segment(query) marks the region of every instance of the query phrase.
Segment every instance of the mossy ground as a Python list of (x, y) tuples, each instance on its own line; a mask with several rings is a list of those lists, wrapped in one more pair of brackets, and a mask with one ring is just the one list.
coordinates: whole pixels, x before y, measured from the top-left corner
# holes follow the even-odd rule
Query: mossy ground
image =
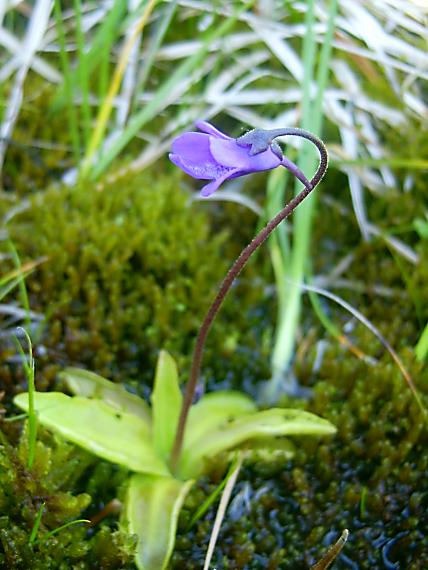
[[(47, 389), (56, 371), (50, 366), (68, 364), (84, 366), (110, 378), (150, 384), (158, 351), (162, 348), (168, 349), (179, 358), (180, 365), (187, 361), (179, 356), (190, 354), (194, 335), (216, 284), (227, 266), (222, 252), (226, 236), (224, 231), (209, 233), (207, 218), (196, 205), (190, 205), (188, 195), (180, 190), (178, 178), (145, 174), (122, 179), (115, 185), (97, 193), (89, 183), (76, 188), (56, 188), (37, 194), (29, 200), (27, 210), (19, 214), (9, 224), (10, 234), (23, 261), (44, 258), (43, 262), (26, 281), (32, 309), (47, 317), (36, 332), (35, 349), (38, 357), (39, 387)], [(227, 332), (219, 330), (225, 334), (214, 334), (214, 347), (221, 352), (223, 345), (227, 345)]]
[(54, 113), (52, 106), (54, 99), (54, 91), (50, 85), (31, 73), (30, 80), (25, 83), (24, 99), (12, 139), (8, 144), (2, 176), (2, 187), (6, 192), (10, 191), (14, 194), (27, 195), (45, 188), (59, 177), (66, 169), (71, 168), (73, 155), (72, 148), (68, 135), (67, 115), (63, 110)]
[[(1, 433), (0, 462), (0, 507), (2, 515), (0, 519), (0, 568), (55, 570), (102, 568), (120, 569), (132, 566), (134, 540), (104, 522), (94, 529), (82, 524), (68, 527), (52, 535), (48, 534), (68, 521), (95, 516), (109, 497), (114, 499), (127, 474), (113, 465), (98, 462), (96, 458), (53, 436), (43, 430), (39, 430), (34, 463), (30, 470), (27, 466), (27, 438), (25, 433), (17, 440), (9, 426), (4, 424), (2, 429), (9, 428), (7, 434)], [(30, 537), (40, 508), (44, 511), (34, 543), (30, 544)]]
[[(220, 568), (267, 569), (308, 569), (345, 528), (350, 529), (350, 538), (334, 568), (422, 570), (428, 566), (428, 487), (426, 475), (428, 467), (428, 438), (426, 422), (405, 380), (390, 355), (367, 329), (334, 303), (321, 298), (324, 310), (335, 323), (346, 329), (349, 338), (370, 360), (358, 358), (326, 333), (317, 321), (309, 301), (304, 299), (304, 320), (294, 368), (300, 382), (313, 390), (311, 400), (299, 404), (333, 422), (338, 428), (337, 437), (317, 443), (308, 438), (300, 441), (295, 458), (287, 463), (275, 461), (246, 468), (241, 472), (227, 520), (223, 523), (214, 563)], [(428, 372), (425, 364), (415, 362), (413, 348), (428, 317), (428, 297), (423, 284), (428, 277), (428, 241), (420, 239), (413, 227), (413, 220), (423, 212), (425, 187), (421, 180), (412, 193), (391, 192), (383, 199), (367, 197), (370, 218), (388, 235), (391, 227), (399, 230), (399, 237), (417, 253), (419, 261), (415, 264), (404, 260), (388, 246), (384, 238), (374, 238), (368, 244), (362, 240), (348, 199), (337, 200), (337, 192), (346, 187), (342, 178), (333, 175), (322, 191), (327, 199), (321, 197), (314, 241), (318, 249), (314, 256), (316, 273), (325, 274), (344, 256), (352, 253), (352, 261), (342, 276), (344, 282), (334, 290), (366, 316), (393, 346), (412, 377), (427, 408), (428, 404)], [(198, 568), (203, 560), (215, 513), (211, 512), (188, 533), (186, 529), (186, 512), (182, 518), (182, 533), (178, 537), (173, 568)], [(212, 478), (204, 482), (189, 500), (189, 513), (221, 479), (214, 468)], [(261, 357), (253, 354), (255, 377), (245, 368), (245, 385), (253, 385), (262, 379)], [(274, 319), (273, 307), (266, 298), (265, 314)], [(261, 327), (259, 337), (261, 344), (263, 336)], [(297, 403), (284, 400), (284, 405)]]
[[(236, 243), (229, 247), (225, 227), (214, 227), (201, 207), (191, 201), (178, 175), (153, 172), (129, 174), (112, 183), (105, 179), (96, 187), (89, 182), (72, 187), (58, 186), (26, 193), (23, 209), (17, 208), (4, 227), (18, 250), (21, 260), (44, 260), (25, 281), (31, 309), (43, 318), (34, 320), (31, 327), (36, 366), (36, 385), (39, 390), (58, 388), (55, 373), (65, 365), (82, 366), (124, 383), (141, 394), (149, 394), (159, 349), (166, 348), (178, 358), (183, 376), (188, 366), (194, 336), (208, 303), (227, 266), (227, 250), (236, 250)], [(0, 499), (4, 515), (0, 522), (0, 568), (126, 568), (131, 562), (134, 539), (117, 532), (117, 517), (110, 517), (92, 530), (82, 526), (71, 527), (34, 545), (28, 543), (39, 508), (45, 503), (40, 532), (41, 536), (73, 519), (94, 516), (119, 494), (127, 474), (113, 465), (97, 460), (73, 447), (49, 438), (42, 430), (36, 452), (37, 464), (32, 470), (26, 468), (25, 435), (20, 435), (22, 423), (2, 423), (3, 444), (1, 448)], [(26, 389), (26, 378), (13, 341), (13, 325), (21, 323), (3, 315), (0, 366), (1, 418), (16, 412), (11, 403), (14, 394)], [(231, 304), (211, 337), (207, 357), (219, 354), (223, 363), (229, 359), (246, 319)], [(9, 191), (1, 196), (0, 213), (8, 215), (21, 200)], [(13, 307), (22, 300), (17, 289), (7, 299)], [(13, 268), (6, 244), (3, 250), (7, 270)], [(254, 295), (252, 287), (247, 287), (247, 297)], [(246, 289), (245, 284), (237, 289), (242, 296)], [(232, 317), (238, 321), (234, 326), (229, 325)]]
[[(158, 349), (166, 348), (179, 358), (184, 377), (195, 333), (209, 300), (228, 263), (253, 232), (256, 219), (235, 204), (203, 206), (190, 204), (181, 179), (167, 171), (127, 175), (99, 192), (90, 185), (44, 189), (50, 177), (35, 172), (16, 157), (13, 150), (6, 165), (9, 186), (30, 197), (25, 210), (14, 215), (7, 226), (23, 260), (49, 257), (26, 281), (32, 310), (47, 317), (35, 338), (38, 389), (52, 388), (57, 369), (65, 365), (80, 365), (128, 384), (143, 394), (149, 391)], [(338, 428), (338, 436), (319, 442), (303, 438), (294, 460), (255, 464), (243, 468), (217, 545), (215, 563), (219, 569), (307, 569), (344, 528), (350, 528), (350, 538), (335, 568), (422, 570), (428, 566), (427, 435), (419, 410), (399, 370), (372, 334), (329, 301), (320, 300), (331, 318), (348, 332), (350, 339), (372, 362), (362, 361), (325, 332), (305, 298), (295, 370), (300, 382), (314, 391), (310, 401), (281, 403), (303, 406), (331, 420)], [(26, 469), (25, 435), (20, 437), (20, 424), (4, 423), (0, 462), (0, 568), (131, 568), (132, 539), (117, 533), (113, 516), (100, 528), (72, 527), (33, 547), (27, 544), (38, 508), (45, 501), (42, 534), (72, 519), (93, 516), (120, 492), (127, 474), (41, 431), (33, 471)], [(387, 234), (392, 227), (420, 257), (415, 265), (400, 258), (380, 236), (367, 243), (361, 239), (346, 191), (346, 181), (332, 170), (320, 191), (313, 261), (315, 274), (325, 274), (349, 253), (352, 257), (337, 291), (369, 318), (397, 350), (427, 404), (428, 382), (427, 367), (415, 362), (413, 348), (428, 317), (428, 244), (412, 229), (413, 220), (423, 213), (426, 188), (423, 178), (416, 176), (417, 185), (412, 194), (394, 190), (381, 197), (366, 196), (369, 218)], [(242, 275), (208, 341), (203, 373), (209, 388), (235, 387), (253, 394), (269, 374), (269, 341), (275, 320), (275, 300), (271, 292), (272, 277), (266, 250)], [(220, 462), (191, 493), (182, 514), (172, 568), (200, 569), (215, 513), (213, 508), (190, 531), (185, 528), (190, 515), (223, 476)], [(24, 388), (24, 379), (12, 343), (2, 343), (0, 389), (9, 414), (12, 395)], [(2, 198), (0, 212), (9, 212), (12, 199)], [(25, 176), (38, 181), (28, 189)], [(319, 360), (320, 340), (324, 340), (324, 354)]]

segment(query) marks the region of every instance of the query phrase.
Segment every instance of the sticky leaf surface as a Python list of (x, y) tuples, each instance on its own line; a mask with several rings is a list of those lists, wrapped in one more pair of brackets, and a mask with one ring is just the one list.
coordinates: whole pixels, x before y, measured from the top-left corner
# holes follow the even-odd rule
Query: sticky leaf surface
[[(121, 412), (102, 401), (80, 397), (71, 397), (64, 394), (55, 392), (45, 393), (35, 392), (35, 409), (40, 423), (63, 436), (70, 441), (99, 456), (112, 462), (120, 464), (134, 471), (146, 473), (163, 474), (167, 475), (169, 472), (166, 465), (157, 455), (151, 444), (149, 427), (145, 421), (132, 414)], [(26, 411), (28, 410), (28, 394), (19, 394), (14, 400), (17, 406)]]
[(183, 482), (171, 477), (144, 475), (138, 474), (131, 477), (125, 504), (124, 521), (128, 531), (138, 536), (138, 540), (135, 561), (137, 567), (141, 570), (162, 570), (166, 568), (174, 546), (178, 516), (184, 500), (193, 482), (189, 481)]
[(211, 430), (197, 441), (197, 445), (186, 447), (181, 457), (179, 465), (179, 475), (184, 478), (195, 477), (202, 472), (204, 459), (212, 457), (221, 452), (237, 446), (249, 440), (256, 438), (291, 435), (328, 435), (336, 433), (336, 428), (329, 422), (313, 414), (301, 410), (272, 408), (268, 410), (245, 415), (225, 422)]
[(90, 398), (99, 399), (122, 412), (131, 413), (143, 419), (148, 423), (150, 422), (150, 410), (148, 405), (142, 398), (130, 393), (120, 384), (113, 383), (107, 379), (92, 372), (82, 369), (70, 367), (61, 372), (60, 376), (66, 383), (71, 392), (75, 395)]
[(165, 351), (161, 351), (159, 356), (156, 370), (154, 386), (151, 398), (152, 406), (153, 428), (153, 438), (154, 446), (160, 456), (166, 460), (170, 453), (173, 444), (182, 402), (182, 395), (179, 387), (177, 367), (173, 358)]

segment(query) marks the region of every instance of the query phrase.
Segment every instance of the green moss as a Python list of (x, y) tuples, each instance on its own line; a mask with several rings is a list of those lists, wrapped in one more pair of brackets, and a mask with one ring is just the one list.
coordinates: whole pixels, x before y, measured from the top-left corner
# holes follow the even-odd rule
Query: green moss
[[(336, 540), (343, 529), (348, 528), (351, 534), (343, 554), (361, 569), (380, 570), (398, 563), (400, 568), (425, 569), (428, 562), (428, 540), (426, 536), (428, 525), (427, 502), (428, 436), (425, 423), (411, 393), (397, 368), (386, 353), (375, 366), (370, 366), (347, 353), (340, 346), (332, 344), (325, 355), (308, 409), (329, 419), (338, 427), (338, 436), (318, 443), (301, 437), (293, 461), (274, 461), (270, 464), (247, 467), (242, 471), (220, 534), (213, 565), (226, 569), (260, 570), (269, 568), (306, 570), (319, 559), (329, 544)], [(215, 514), (214, 508), (188, 533), (183, 523), (174, 556), (173, 569), (198, 569), (203, 559)], [(208, 480), (202, 481), (189, 498), (182, 517), (184, 523), (196, 508), (221, 480), (222, 473), (214, 469)], [(414, 364), (410, 351), (402, 350), (401, 354), (428, 406), (428, 379), (426, 371)], [(363, 329), (357, 328), (355, 340), (360, 348), (369, 348), (374, 339)], [(335, 564), (338, 569), (350, 567), (343, 559)], [(306, 357), (313, 365), (315, 348)]]
[[(32, 309), (46, 315), (48, 325), (41, 339), (47, 358), (39, 357), (39, 368), (44, 362), (75, 364), (88, 367), (108, 377), (137, 378), (145, 374), (151, 379), (157, 351), (162, 347), (182, 355), (190, 354), (193, 339), (214, 290), (225, 268), (222, 251), (225, 235), (210, 235), (206, 218), (180, 189), (178, 178), (145, 173), (140, 175), (130, 174), (109, 185), (106, 179), (101, 190), (90, 183), (83, 183), (77, 188), (54, 188), (33, 197), (27, 210), (12, 220), (9, 230), (23, 261), (46, 256), (46, 261), (26, 280)], [(45, 369), (44, 382), (49, 383), (51, 374)]]
[(45, 188), (68, 168), (72, 167), (72, 153), (70, 144), (67, 117), (64, 112), (54, 113), (50, 108), (56, 91), (48, 84), (35, 75), (30, 74), (25, 83), (23, 100), (11, 140), (8, 144), (3, 170), (3, 187), (23, 195)]
[[(76, 525), (62, 530), (50, 537), (45, 538), (47, 533), (70, 521), (95, 514), (99, 508), (94, 498), (78, 489), (86, 486), (86, 478), (94, 484), (98, 478), (93, 469), (97, 461), (94, 457), (52, 436), (48, 432), (41, 431), (38, 439), (34, 464), (31, 470), (26, 469), (27, 437), (24, 431), (17, 446), (12, 446), (1, 432), (0, 464), (0, 567), (14, 569), (55, 570), (105, 568), (126, 568), (131, 563), (134, 542), (132, 538), (112, 530), (106, 526), (93, 528), (88, 535), (88, 526)], [(38, 512), (43, 507), (43, 514), (35, 542), (30, 545), (29, 540)], [(105, 500), (114, 483), (117, 489), (119, 481), (109, 465), (111, 481), (103, 490), (98, 484), (98, 494), (103, 491)], [(122, 482), (125, 474), (121, 473)]]

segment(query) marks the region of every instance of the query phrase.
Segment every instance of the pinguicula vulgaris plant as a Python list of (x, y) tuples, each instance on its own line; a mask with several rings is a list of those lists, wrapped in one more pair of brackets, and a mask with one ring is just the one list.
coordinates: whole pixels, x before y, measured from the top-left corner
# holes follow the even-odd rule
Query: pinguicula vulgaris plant
[[(67, 369), (62, 374), (73, 396), (57, 392), (35, 394), (35, 407), (40, 423), (100, 457), (124, 466), (131, 471), (120, 524), (138, 537), (135, 559), (138, 568), (144, 570), (161, 570), (166, 568), (173, 549), (178, 517), (183, 502), (194, 481), (206, 468), (206, 460), (238, 447), (260, 447), (261, 441), (267, 447), (284, 448), (284, 435), (332, 435), (336, 430), (331, 423), (303, 410), (274, 408), (258, 411), (255, 402), (245, 395), (235, 391), (220, 391), (204, 395), (198, 402), (194, 401), (205, 341), (209, 330), (231, 285), (250, 257), (272, 232), (302, 201), (319, 183), (327, 167), (327, 154), (323, 143), (308, 132), (298, 129), (253, 130), (237, 139), (232, 139), (206, 122), (197, 122), (202, 133), (185, 133), (173, 141), (171, 160), (191, 176), (212, 181), (202, 189), (202, 196), (210, 196), (225, 180), (254, 172), (283, 166), (292, 172), (304, 185), (304, 189), (267, 224), (241, 253), (227, 274), (206, 314), (196, 341), (190, 375), (183, 398), (179, 385), (178, 373), (174, 360), (165, 350), (160, 352), (151, 399), (151, 407), (142, 399), (126, 391), (123, 387), (85, 370)], [(310, 182), (296, 165), (284, 157), (274, 138), (286, 135), (300, 136), (314, 143), (320, 152), (320, 166)], [(28, 412), (28, 394), (19, 394), (14, 403)]]

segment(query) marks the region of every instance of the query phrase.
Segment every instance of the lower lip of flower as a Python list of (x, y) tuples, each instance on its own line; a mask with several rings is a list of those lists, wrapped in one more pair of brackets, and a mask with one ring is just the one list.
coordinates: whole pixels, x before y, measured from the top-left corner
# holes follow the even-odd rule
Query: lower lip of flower
[(220, 177), (225, 173), (234, 169), (219, 164), (215, 165), (211, 164), (208, 166), (192, 164), (192, 169), (196, 177), (203, 179), (205, 174), (205, 179), (216, 179)]

